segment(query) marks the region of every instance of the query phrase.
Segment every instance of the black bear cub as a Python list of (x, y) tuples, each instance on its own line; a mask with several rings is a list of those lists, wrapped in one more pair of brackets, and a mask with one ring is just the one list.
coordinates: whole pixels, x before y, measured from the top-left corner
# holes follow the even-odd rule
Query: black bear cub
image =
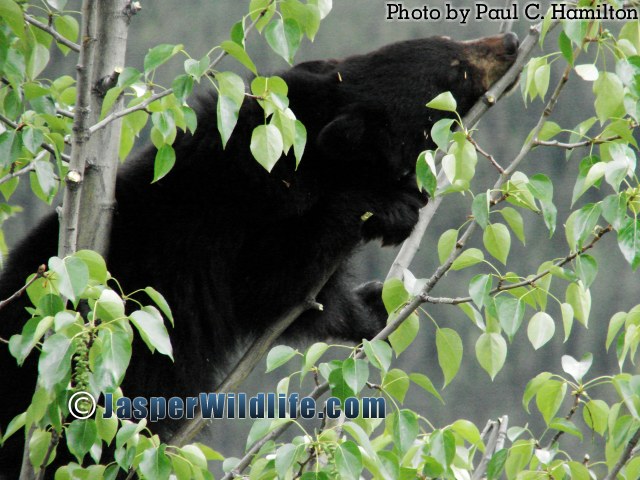
[[(117, 179), (117, 203), (108, 258), (109, 270), (127, 293), (151, 285), (164, 294), (174, 312), (175, 328), (170, 332), (176, 363), (161, 354), (151, 354), (143, 344), (135, 345), (123, 389), (126, 396), (191, 396), (214, 389), (239, 345), (256, 336), (290, 307), (305, 300), (314, 283), (338, 266), (317, 298), (325, 310), (304, 312), (294, 323), (287, 336), (309, 338), (335, 337), (359, 342), (383, 328), (387, 316), (380, 299), (379, 282), (352, 289), (346, 260), (361, 243), (377, 239), (388, 245), (398, 244), (409, 235), (427, 198), (416, 188), (415, 165), (419, 152), (434, 145), (427, 139), (432, 125), (447, 113), (426, 108), (424, 104), (446, 90), (452, 92), (462, 116), (514, 62), (519, 42), (513, 33), (466, 42), (437, 37), (394, 43), (373, 52), (344, 59), (305, 62), (279, 74), (288, 83), (291, 108), (307, 128), (308, 139), (304, 156), (296, 171), (294, 158), (281, 158), (270, 174), (252, 158), (249, 147), (252, 129), (264, 121), (263, 112), (253, 99), (245, 101), (235, 132), (224, 150), (216, 128), (216, 96), (197, 99), (198, 128), (195, 134), (180, 135), (175, 143), (177, 164), (163, 180), (151, 185), (155, 148), (149, 148), (128, 163)], [(14, 250), (0, 280), (0, 300), (9, 297), (37, 267), (56, 253), (58, 222), (53, 213)], [(19, 369), (5, 344), (0, 343), (0, 429), (29, 404), (36, 380), (36, 358), (31, 358)], [(0, 337), (6, 339), (20, 331), (28, 316), (24, 297), (0, 311)], [(15, 434), (0, 451), (0, 478), (16, 478), (24, 440)], [(168, 423), (154, 425), (165, 441), (176, 425)]]

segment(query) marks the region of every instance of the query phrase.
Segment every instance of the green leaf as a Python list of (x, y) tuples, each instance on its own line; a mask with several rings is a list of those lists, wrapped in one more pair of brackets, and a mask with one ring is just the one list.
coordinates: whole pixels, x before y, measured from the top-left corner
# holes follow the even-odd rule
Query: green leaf
[(596, 400), (591, 400), (584, 405), (583, 410), (583, 418), (587, 426), (594, 431), (601, 435), (604, 435), (608, 427), (609, 407), (603, 400), (595, 399)]
[(437, 178), (435, 172), (435, 161), (431, 151), (422, 151), (419, 156), (416, 165), (416, 178), (419, 189), (427, 192), (430, 197), (435, 197), (437, 186)]
[(284, 20), (277, 19), (269, 23), (265, 29), (265, 37), (272, 50), (286, 60), (291, 65), (296, 52), (299, 48), (302, 37), (302, 32), (298, 23), (295, 19), (288, 18)]
[(618, 245), (624, 257), (631, 265), (634, 270), (640, 265), (640, 218), (630, 218), (622, 228), (618, 232)]
[(441, 401), (442, 405), (445, 403), (443, 399), (438, 391), (435, 387), (430, 379), (425, 375), (417, 373), (413, 373), (409, 375), (410, 380)]
[(262, 31), (264, 27), (272, 18), (276, 9), (276, 3), (269, 0), (251, 0), (249, 7), (249, 11), (251, 20), (254, 21), (258, 20), (256, 27), (258, 31)]
[(523, 301), (515, 297), (503, 295), (499, 295), (494, 300), (497, 315), (501, 326), (511, 341), (521, 326), (524, 316), (525, 306)]
[(472, 203), (472, 213), (477, 223), (485, 230), (489, 224), (489, 197), (487, 193), (477, 194)]
[(154, 175), (152, 183), (156, 182), (161, 179), (169, 173), (175, 164), (176, 156), (174, 148), (168, 144), (164, 144), (157, 151), (154, 164)]
[(470, 248), (463, 251), (456, 259), (451, 266), (451, 270), (460, 270), (474, 265), (483, 261), (484, 259), (484, 255), (480, 249), (474, 248)]
[(483, 234), (483, 244), (489, 253), (504, 264), (506, 263), (511, 244), (511, 239), (509, 231), (505, 225), (498, 223), (493, 223), (495, 224), (488, 225)]
[(382, 293), (382, 299), (388, 313), (392, 313), (394, 312), (406, 304), (411, 297), (405, 288), (404, 284), (399, 278), (391, 278), (384, 282)]
[(586, 241), (593, 233), (599, 219), (601, 211), (601, 207), (599, 203), (592, 203), (586, 205), (579, 210), (572, 213), (567, 220), (565, 229), (568, 243), (571, 248), (582, 247)]
[(502, 368), (506, 359), (507, 351), (507, 346), (506, 342), (502, 336), (496, 333), (483, 333), (479, 338), (476, 344), (476, 356), (481, 366), (490, 376), (493, 381), (496, 375)]
[(292, 348), (288, 346), (283, 345), (279, 345), (271, 349), (267, 357), (266, 363), (267, 367), (266, 373), (270, 372), (283, 365), (293, 358), (298, 352)]
[(275, 468), (279, 478), (287, 478), (287, 474), (291, 468), (295, 463), (298, 450), (300, 446), (297, 447), (292, 444), (284, 444), (278, 448), (275, 454)]
[(456, 331), (448, 328), (438, 328), (436, 331), (436, 344), (438, 356), (438, 361), (444, 376), (444, 383), (443, 388), (451, 382), (459, 370), (463, 354), (463, 346), (461, 338)]
[(554, 380), (548, 380), (541, 386), (536, 395), (536, 404), (546, 423), (549, 424), (558, 411), (563, 401), (566, 394), (567, 386), (565, 382)]
[(105, 322), (121, 319), (125, 317), (124, 303), (117, 293), (109, 289), (105, 289), (100, 293), (100, 297), (96, 302), (94, 309), (95, 319), (99, 319)]
[(114, 415), (108, 418), (104, 418), (104, 407), (98, 405), (96, 412), (95, 421), (98, 437), (109, 445), (111, 444), (116, 434), (118, 426), (118, 418)]
[[(62, 15), (54, 17), (54, 24), (55, 28), (62, 36), (71, 41), (75, 43), (78, 39), (79, 33), (79, 23), (73, 16), (69, 15)], [(60, 49), (64, 52), (60, 45), (58, 45)]]
[(103, 257), (96, 252), (89, 250), (79, 250), (73, 254), (73, 256), (82, 260), (88, 267), (90, 279), (94, 280), (102, 284), (106, 283), (106, 282), (109, 277), (105, 261)]
[(571, 305), (567, 303), (561, 303), (561, 310), (562, 318), (564, 333), (564, 341), (566, 342), (570, 335), (573, 323), (574, 314), (573, 309)]
[(66, 429), (65, 434), (69, 450), (76, 458), (81, 464), (85, 456), (88, 453), (92, 446), (98, 438), (96, 423), (93, 419), (88, 419), (84, 420), (76, 419)]
[(555, 324), (551, 316), (544, 312), (538, 312), (530, 319), (527, 331), (529, 339), (533, 347), (537, 350), (548, 342), (553, 336), (555, 332)]
[(240, 62), (244, 66), (251, 71), (254, 75), (258, 75), (257, 69), (255, 65), (245, 50), (241, 46), (234, 42), (230, 40), (221, 43), (220, 47), (226, 52)]
[(581, 383), (584, 376), (589, 370), (593, 362), (593, 357), (591, 353), (588, 353), (583, 356), (581, 360), (579, 361), (569, 355), (562, 355), (562, 366), (563, 370), (574, 378), (576, 382)]
[(304, 364), (301, 373), (301, 382), (304, 377), (314, 366), (319, 359), (326, 351), (330, 346), (323, 342), (319, 342), (312, 344), (307, 351), (304, 356)]
[(482, 439), (477, 427), (471, 422), (463, 419), (459, 419), (454, 422), (451, 426), (452, 431), (459, 435), (468, 442), (473, 445), (477, 445), (481, 443)]
[(573, 55), (573, 50), (570, 39), (563, 30), (558, 37), (558, 42), (559, 48), (562, 54), (569, 64), (573, 65), (574, 60)]
[(550, 372), (542, 372), (534, 378), (528, 382), (523, 395), (523, 406), (526, 412), (529, 413), (529, 404), (531, 400), (548, 380), (553, 376)]
[[(572, 198), (572, 205), (592, 186), (601, 179), (604, 174), (605, 166), (601, 164), (600, 159), (596, 156), (590, 156), (584, 158), (581, 162), (579, 168), (579, 173), (574, 188)], [(598, 168), (594, 166), (599, 165)]]
[(595, 107), (597, 116), (602, 124), (609, 119), (624, 116), (624, 110), (623, 100), (624, 96), (624, 88), (622, 83), (619, 78), (615, 73), (603, 71), (594, 83), (593, 90), (596, 96)]
[(127, 333), (123, 331), (105, 328), (100, 330), (98, 337), (101, 341), (101, 345), (100, 354), (95, 357), (95, 362), (92, 366), (92, 369), (95, 381), (102, 391), (112, 391), (118, 387), (122, 381), (131, 359), (132, 351), (131, 340)]
[(582, 431), (577, 427), (574, 423), (567, 419), (563, 418), (556, 418), (549, 424), (549, 428), (559, 431), (564, 432), (577, 437), (581, 440), (583, 439)]
[(347, 441), (340, 444), (336, 445), (334, 456), (335, 460), (336, 468), (341, 478), (347, 480), (359, 480), (363, 467), (362, 456), (358, 447), (353, 441)]
[[(42, 430), (38, 428), (33, 431), (33, 432), (29, 441), (29, 458), (32, 465), (38, 468), (42, 465), (45, 460), (48, 451), (51, 444), (51, 439), (52, 435), (51, 432)], [(47, 464), (52, 461), (54, 456), (51, 455), (47, 463)]]
[(392, 349), (387, 342), (380, 340), (373, 340), (371, 341), (363, 340), (363, 348), (367, 357), (373, 366), (385, 372), (388, 371), (391, 364), (393, 352)]
[(184, 102), (191, 93), (193, 89), (194, 83), (193, 77), (184, 73), (183, 75), (180, 75), (173, 80), (172, 85), (173, 92), (177, 99)]
[(575, 283), (572, 283), (568, 285), (565, 296), (565, 300), (573, 309), (575, 318), (584, 325), (587, 326), (591, 307), (591, 295), (588, 289), (584, 289), (583, 286)]
[(418, 332), (420, 323), (417, 315), (413, 313), (404, 321), (401, 324), (394, 332), (389, 335), (389, 340), (397, 356), (399, 356), (413, 341), (416, 337)]
[(163, 295), (152, 287), (146, 287), (144, 290), (151, 299), (165, 316), (168, 318), (172, 325), (174, 325), (174, 319), (170, 307), (167, 302)]
[(576, 72), (583, 80), (590, 81), (596, 81), (599, 76), (599, 72), (597, 68), (594, 64), (581, 64), (574, 67)]
[(443, 233), (439, 238), (437, 247), (440, 264), (444, 264), (445, 262), (453, 252), (455, 249), (458, 237), (458, 230), (450, 229)]
[(524, 223), (523, 219), (521, 215), (518, 211), (513, 208), (509, 207), (504, 207), (500, 212), (507, 223), (518, 239), (521, 241), (523, 245), (525, 244)]
[(161, 315), (159, 311), (154, 306), (146, 306), (141, 309), (134, 312), (129, 317), (138, 330), (143, 340), (151, 350), (157, 349), (159, 353), (169, 356), (173, 361), (173, 352), (168, 333)]
[(578, 277), (586, 288), (589, 288), (595, 279), (598, 271), (598, 267), (597, 262), (594, 258), (586, 254), (583, 254), (576, 257), (576, 273)]
[(535, 70), (534, 80), (537, 91), (542, 100), (544, 98), (548, 89), (550, 77), (550, 65), (546, 63)]
[(260, 125), (253, 130), (250, 147), (251, 152), (261, 166), (262, 166), (270, 173), (275, 164), (279, 159), (283, 150), (283, 140), (280, 131), (273, 125)]
[(369, 373), (368, 362), (361, 359), (348, 358), (343, 363), (342, 369), (343, 373), (343, 379), (352, 391), (357, 394), (364, 388), (369, 377)]
[(165, 453), (166, 445), (162, 444), (160, 446), (147, 449), (143, 454), (139, 466), (140, 471), (146, 478), (156, 480), (168, 480), (171, 473), (171, 462)]
[(618, 312), (612, 316), (609, 322), (606, 340), (606, 347), (607, 352), (611, 344), (620, 330), (625, 324), (627, 317), (627, 313), (623, 312)]
[(224, 95), (219, 95), (217, 103), (217, 125), (221, 138), (224, 149), (226, 145), (237, 123), (239, 116), (240, 106), (231, 98)]
[(335, 368), (330, 372), (329, 377), (329, 383), (331, 390), (331, 395), (336, 397), (344, 404), (347, 398), (355, 396), (355, 392), (352, 391), (345, 381), (343, 377), (343, 372), (341, 368)]
[(393, 369), (384, 375), (382, 385), (381, 387), (384, 392), (392, 396), (400, 402), (403, 402), (410, 385), (410, 379), (404, 371), (397, 369)]
[(419, 427), (416, 413), (410, 410), (403, 409), (394, 414), (392, 424), (392, 430), (395, 446), (401, 456), (404, 456), (415, 441), (419, 432)]
[(296, 159), (296, 168), (298, 167), (302, 159), (304, 152), (307, 140), (307, 131), (304, 125), (299, 120), (295, 120), (295, 136), (293, 148), (294, 148), (294, 155)]
[(492, 277), (489, 275), (480, 274), (473, 277), (469, 284), (469, 292), (473, 301), (480, 310), (483, 306), (490, 301), (490, 294), (492, 287)]
[(10, 437), (15, 433), (24, 427), (27, 414), (27, 412), (23, 412), (12, 419), (7, 426), (5, 431), (4, 436), (0, 437), (0, 444), (2, 444)]
[(39, 359), (38, 370), (43, 385), (49, 392), (67, 377), (71, 369), (71, 357), (75, 350), (70, 339), (63, 335), (57, 333), (50, 336), (44, 341), (41, 354)]
[(11, 29), (18, 37), (23, 38), (24, 36), (24, 23), (25, 23), (22, 10), (18, 4), (13, 0), (0, 0), (0, 15), (7, 23)]
[(182, 45), (160, 44), (150, 49), (144, 59), (144, 70), (147, 75), (158, 67), (166, 62), (175, 54), (182, 50)]
[(86, 288), (89, 278), (89, 270), (86, 264), (78, 258), (71, 256), (63, 259), (56, 257), (50, 257), (48, 265), (50, 270), (56, 274), (52, 276), (52, 282), (62, 295), (74, 302)]
[(457, 103), (451, 92), (447, 91), (440, 94), (425, 105), (428, 107), (437, 110), (455, 112), (457, 108)]
[(447, 118), (444, 118), (439, 120), (432, 126), (431, 131), (431, 137), (434, 143), (444, 152), (446, 152), (452, 136), (451, 127), (455, 120)]
[(487, 466), (487, 480), (496, 480), (500, 479), (505, 466), (506, 461), (509, 453), (508, 449), (503, 448), (493, 454)]

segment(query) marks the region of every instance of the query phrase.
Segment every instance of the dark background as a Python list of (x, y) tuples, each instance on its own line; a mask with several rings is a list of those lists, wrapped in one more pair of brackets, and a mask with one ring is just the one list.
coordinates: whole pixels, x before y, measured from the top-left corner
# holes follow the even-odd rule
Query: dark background
[[(426, 309), (441, 327), (453, 327), (463, 336), (465, 353), (460, 373), (444, 391), (445, 406), (422, 391), (412, 389), (405, 402), (407, 408), (415, 409), (438, 428), (458, 418), (467, 418), (482, 427), (487, 420), (506, 414), (510, 415), (510, 426), (531, 424), (539, 435), (544, 427), (532, 402), (532, 415), (526, 415), (521, 406), (522, 393), (527, 382), (540, 371), (561, 372), (560, 357), (566, 353), (578, 358), (587, 352), (593, 353), (595, 366), (590, 375), (616, 372), (618, 368), (614, 352), (605, 353), (604, 341), (609, 318), (617, 311), (630, 309), (638, 300), (638, 273), (633, 273), (619, 252), (614, 235), (607, 235), (591, 253), (599, 262), (600, 272), (592, 288), (592, 305), (589, 330), (576, 322), (571, 340), (564, 344), (558, 305), (550, 297), (548, 311), (556, 322), (556, 336), (536, 353), (526, 338), (526, 324), (534, 311), (528, 309), (522, 328), (511, 345), (505, 367), (493, 382), (477, 363), (474, 347), (480, 332), (457, 307), (427, 305)], [(472, 21), (467, 24), (421, 21), (409, 22), (387, 21), (384, 1), (378, 0), (335, 0), (332, 12), (323, 22), (314, 43), (304, 41), (295, 61), (344, 56), (365, 52), (395, 41), (434, 35), (446, 35), (462, 40), (497, 33), (500, 23), (490, 21)], [(183, 43), (192, 57), (199, 58), (213, 46), (226, 39), (230, 28), (248, 9), (248, 1), (156, 0), (142, 2), (143, 10), (132, 20), (127, 64), (142, 70), (143, 57), (149, 48), (159, 43)], [(543, 172), (552, 178), (555, 187), (554, 201), (558, 209), (558, 231), (551, 240), (540, 216), (523, 211), (527, 243), (525, 247), (513, 236), (508, 269), (524, 276), (536, 272), (542, 261), (565, 256), (568, 252), (562, 226), (570, 211), (570, 201), (579, 161), (588, 152), (576, 151), (568, 162), (563, 151), (540, 148), (531, 153), (520, 169), (530, 175)], [(507, 165), (515, 155), (542, 112), (543, 103), (538, 99), (526, 106), (518, 89), (482, 118), (476, 140), (503, 165)], [(436, 248), (438, 238), (446, 229), (459, 227), (469, 215), (471, 196), (447, 196), (433, 221), (411, 268), (417, 278), (429, 276), (438, 264)], [(443, 383), (437, 360), (433, 323), (424, 316), (417, 341), (395, 363), (395, 367), (428, 375), (437, 386)], [(571, 128), (594, 114), (591, 86), (573, 74), (551, 119), (565, 128)], [(242, 456), (250, 421), (230, 420), (216, 423), (203, 440), (227, 456)], [(395, 249), (382, 249), (377, 245), (367, 245), (353, 261), (357, 281), (384, 279), (396, 253)], [(47, 208), (23, 192), (13, 200), (26, 206), (24, 214), (5, 223), (5, 230), (10, 248)], [(436, 296), (466, 296), (468, 281), (473, 275), (489, 272), (489, 267), (481, 265), (459, 272), (452, 272), (440, 282), (432, 294)], [(254, 31), (249, 38), (250, 52), (261, 72), (273, 72), (288, 67)], [(265, 376), (263, 362), (242, 390), (249, 392), (275, 390), (277, 380), (286, 374), (284, 368)], [(496, 181), (496, 171), (480, 157), (472, 190), (484, 191)], [(49, 73), (52, 79), (63, 72), (73, 75), (74, 55), (65, 58), (57, 52)], [(156, 81), (165, 86), (179, 73), (183, 60), (173, 60), (157, 74)], [(600, 457), (592, 438), (586, 438), (574, 451)], [(512, 28), (523, 39), (532, 23), (522, 18)], [(553, 279), (552, 292), (563, 302), (566, 283)], [(443, 2), (404, 1), (405, 7), (442, 6)], [(553, 65), (551, 85), (555, 84), (565, 63), (561, 59)], [(219, 68), (247, 74), (229, 58)], [(547, 40), (544, 54), (557, 50), (555, 32)], [(290, 391), (307, 392), (309, 385), (298, 390), (298, 376), (292, 376)], [(470, 245), (481, 247), (481, 236), (477, 232)], [(451, 2), (456, 6), (470, 6), (472, 2)], [(581, 204), (589, 202), (589, 194), (580, 199)]]

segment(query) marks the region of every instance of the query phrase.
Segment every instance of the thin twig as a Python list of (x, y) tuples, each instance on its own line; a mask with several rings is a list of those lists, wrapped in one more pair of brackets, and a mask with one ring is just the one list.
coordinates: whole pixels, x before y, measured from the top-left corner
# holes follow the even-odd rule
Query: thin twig
[[(173, 93), (172, 87), (165, 90), (154, 94), (142, 102), (134, 106), (126, 108), (108, 115), (106, 117), (89, 128), (89, 135), (105, 127), (112, 122), (131, 113), (145, 109), (152, 103)], [(276, 0), (271, 0), (251, 24), (247, 28), (244, 33), (245, 37), (251, 32), (266, 13), (270, 5)], [(227, 52), (223, 51), (212, 61), (207, 70), (213, 70), (227, 54)]]
[[(570, 262), (590, 249), (594, 247), (597, 242), (607, 233), (613, 230), (613, 226), (610, 225), (598, 231), (591, 242), (575, 252), (568, 255), (554, 264), (553, 267), (549, 268), (530, 278), (517, 283), (502, 284), (490, 291), (488, 295), (494, 295), (501, 292), (528, 286), (533, 287), (538, 281), (551, 273), (553, 269), (561, 267)], [(472, 302), (471, 296), (454, 298), (448, 297), (432, 297), (426, 294), (423, 298), (425, 303), (438, 304), (446, 304), (455, 305)]]
[[(566, 420), (570, 420), (574, 416), (578, 409), (580, 403), (582, 392), (579, 390), (574, 393), (575, 399), (571, 409), (565, 417)], [(550, 449), (560, 438), (565, 432), (561, 430), (558, 430), (549, 443), (547, 448)]]
[(478, 153), (479, 153), (489, 160), (492, 165), (497, 169), (500, 174), (504, 173), (503, 167), (497, 162), (493, 156), (480, 147), (480, 146), (476, 141), (471, 135), (467, 135), (467, 139), (474, 147)]
[(10, 173), (0, 178), (0, 185), (5, 183), (12, 179), (33, 171), (35, 170), (35, 163), (31, 162), (28, 165), (19, 170)]
[[(55, 156), (59, 155), (61, 159), (68, 162), (70, 159), (70, 157), (62, 152), (57, 152), (55, 148), (49, 144), (43, 142), (40, 147), (42, 148), (50, 153)], [(10, 119), (1, 114), (0, 115), (0, 121), (15, 130), (20, 130), (20, 125), (14, 122)]]
[(53, 37), (56, 41), (56, 42), (65, 46), (76, 52), (80, 52), (80, 46), (64, 37), (52, 27), (39, 21), (33, 17), (27, 14), (24, 14), (25, 21), (38, 28), (44, 31)]
[(40, 265), (34, 277), (30, 281), (17, 291), (5, 300), (0, 301), (0, 311), (7, 305), (18, 298), (34, 283), (40, 278), (44, 277), (46, 272), (46, 266), (44, 265)]
[(585, 140), (580, 142), (570, 143), (566, 143), (560, 142), (556, 140), (550, 141), (544, 141), (536, 139), (534, 141), (534, 145), (539, 146), (557, 147), (565, 149), (573, 149), (586, 146), (597, 145), (611, 142), (617, 140), (621, 139), (620, 135), (614, 136), (603, 139), (594, 138)]

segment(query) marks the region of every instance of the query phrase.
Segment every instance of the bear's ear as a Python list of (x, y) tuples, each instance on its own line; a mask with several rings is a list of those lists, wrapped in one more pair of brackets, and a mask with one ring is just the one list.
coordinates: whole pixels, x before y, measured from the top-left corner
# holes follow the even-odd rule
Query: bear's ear
[(354, 152), (360, 149), (363, 144), (363, 140), (366, 136), (366, 123), (363, 117), (356, 113), (344, 113), (337, 116), (320, 131), (317, 141), (319, 147), (329, 154), (334, 154)]

